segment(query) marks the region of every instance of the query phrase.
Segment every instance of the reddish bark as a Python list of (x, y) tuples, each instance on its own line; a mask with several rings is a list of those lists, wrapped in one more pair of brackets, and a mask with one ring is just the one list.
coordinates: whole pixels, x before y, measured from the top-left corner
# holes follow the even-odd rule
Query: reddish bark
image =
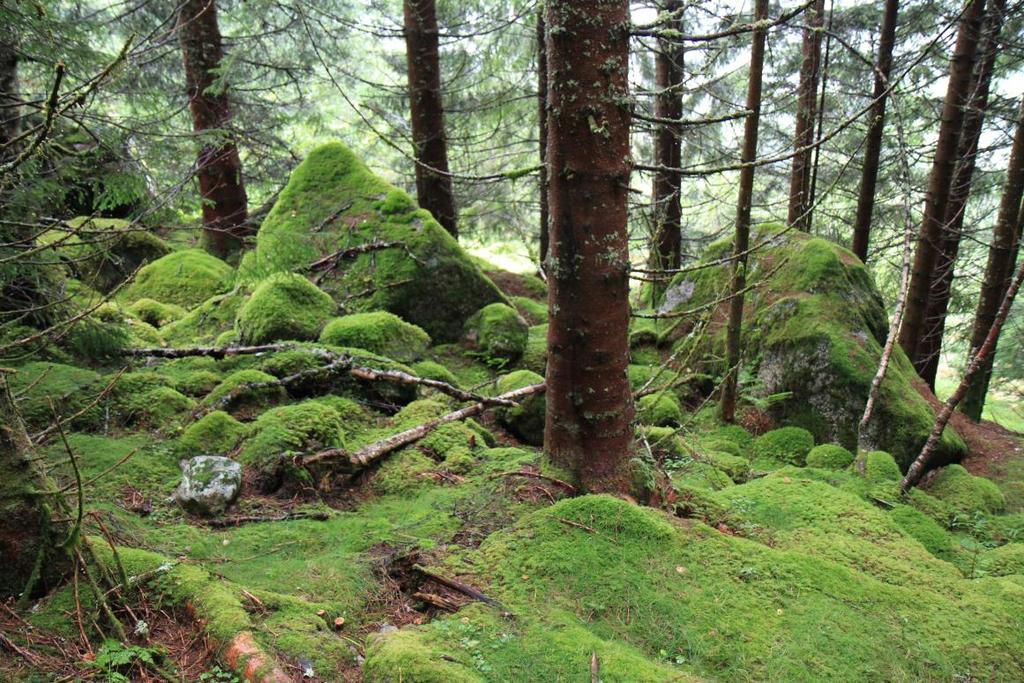
[(627, 194), (630, 175), (628, 72), (629, 4), (626, 0), (547, 0), (546, 9), (550, 109), (548, 139), (549, 201), (551, 214), (548, 268), (550, 317), (548, 347), (545, 449), (550, 458), (575, 472), (584, 490), (626, 492), (629, 486), (628, 462), (632, 452), (634, 408), (627, 373), (629, 354), (627, 331), (629, 323), (628, 278)]
[[(745, 121), (742, 161), (745, 165), (741, 170), (736, 214), (732, 280), (726, 343), (727, 349), (727, 373), (722, 385), (720, 406), (721, 416), (725, 422), (734, 422), (737, 399), (737, 377), (741, 356), (740, 348), (744, 299), (743, 292), (746, 286), (746, 271), (755, 167), (751, 164), (756, 157), (762, 94), (762, 81), (765, 47), (766, 29), (757, 29), (752, 34), (751, 58), (746, 105), (749, 112)], [(766, 22), (768, 13), (768, 0), (757, 0), (755, 22)]]
[(873, 103), (870, 122), (865, 143), (865, 151), (851, 249), (863, 262), (867, 263), (872, 217), (874, 207), (881, 150), (883, 138), (889, 80), (892, 66), (897, 20), (899, 0), (886, 0), (883, 14), (873, 90)]
[[(991, 328), (997, 312), (1002, 293), (1008, 289), (1014, 264), (1017, 259), (1024, 223), (1024, 207), (1021, 202), (1024, 197), (1024, 98), (1022, 98), (1005, 184), (993, 237), (989, 250), (988, 259), (972, 331), (971, 348), (972, 353), (984, 343), (987, 331)], [(966, 391), (961, 411), (974, 421), (980, 420), (991, 377), (995, 350), (994, 347), (991, 356), (985, 359)]]
[(789, 192), (788, 223), (804, 231), (808, 229), (812, 202), (811, 187), (813, 150), (809, 147), (814, 143), (819, 79), (821, 66), (821, 43), (824, 14), (824, 0), (815, 0), (809, 8), (803, 34), (802, 51), (794, 143), (797, 152), (793, 158)]
[[(682, 84), (684, 51), (682, 42), (665, 39), (660, 39), (655, 57), (657, 94), (655, 101), (655, 117), (664, 120), (658, 123), (654, 141), (654, 160), (659, 169), (654, 176), (652, 201), (654, 210), (655, 238), (655, 249), (652, 255), (651, 263), (653, 268), (678, 269), (681, 262), (681, 209), (680, 205), (681, 177), (677, 170), (681, 165), (681, 124), (666, 121), (679, 121), (682, 116)], [(682, 33), (681, 0), (666, 0), (662, 9), (668, 13), (678, 13), (669, 27)]]
[(964, 115), (964, 105), (967, 101), (973, 66), (976, 58), (979, 32), (984, 14), (985, 0), (968, 0), (969, 4), (960, 19), (957, 41), (951, 61), (949, 81), (942, 111), (938, 140), (928, 185), (923, 219), (918, 238), (904, 323), (901, 330), (900, 343), (920, 373), (922, 369), (917, 353), (925, 324), (926, 310), (934, 278), (935, 269), (941, 244)]
[(941, 354), (946, 318), (951, 295), (956, 263), (962, 238), (965, 213), (971, 190), (979, 142), (988, 105), (988, 99), (997, 51), (997, 44), (1005, 7), (1005, 0), (993, 0), (986, 18), (986, 26), (971, 84), (968, 107), (965, 113), (957, 154), (958, 159), (952, 180), (941, 244), (937, 257), (932, 287), (925, 313), (925, 330), (919, 342), (917, 353), (921, 376), (933, 391)]
[(214, 0), (185, 0), (180, 7), (178, 18), (178, 34), (181, 47), (193, 129), (201, 141), (201, 147), (197, 160), (197, 175), (202, 202), (204, 236), (211, 251), (222, 257), (240, 249), (244, 237), (255, 232), (247, 220), (247, 199), (238, 149), (230, 134), (231, 112), (227, 92), (216, 76), (223, 57), (223, 49)]
[(539, 260), (542, 271), (546, 269), (545, 263), (548, 255), (548, 245), (549, 215), (548, 200), (547, 135), (548, 121), (547, 100), (548, 82), (544, 11), (541, 6), (537, 19), (538, 110), (539, 155), (540, 159), (539, 188), (540, 215), (539, 220)]
[(404, 33), (407, 50), (407, 68), (412, 134), (415, 149), (417, 198), (420, 206), (429, 211), (452, 236), (457, 237), (457, 214), (449, 169), (441, 85), (441, 74), (439, 56), (439, 34), (434, 0), (404, 0)]

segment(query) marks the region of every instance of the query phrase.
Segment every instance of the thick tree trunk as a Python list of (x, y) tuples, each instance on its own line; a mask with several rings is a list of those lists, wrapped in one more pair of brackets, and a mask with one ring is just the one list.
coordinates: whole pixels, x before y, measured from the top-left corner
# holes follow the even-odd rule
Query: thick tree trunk
[(891, 73), (897, 21), (899, 0), (885, 0), (875, 72), (871, 117), (865, 143), (865, 151), (851, 249), (863, 262), (867, 262), (872, 219), (883, 138), (889, 79)]
[(979, 142), (988, 105), (989, 90), (997, 52), (997, 44), (1005, 7), (1005, 0), (993, 0), (987, 13), (985, 30), (970, 88), (970, 93), (957, 152), (957, 161), (951, 186), (941, 244), (937, 257), (932, 287), (925, 313), (925, 329), (921, 337), (916, 355), (919, 360), (921, 376), (933, 391), (939, 365), (947, 312), (952, 291), (956, 263), (962, 237), (966, 207), (970, 196)]
[(454, 237), (458, 236), (457, 219), (452, 180), (449, 169), (442, 94), (439, 52), (439, 33), (434, 0), (404, 0), (404, 32), (407, 50), (407, 70), (413, 142), (415, 147), (417, 199), (421, 207), (428, 210), (441, 225)]
[(810, 147), (814, 143), (818, 92), (821, 63), (821, 44), (824, 14), (824, 0), (816, 0), (808, 9), (803, 36), (802, 51), (794, 143), (797, 152), (793, 159), (790, 183), (788, 215), (788, 224), (805, 231), (809, 225), (812, 202), (811, 186), (813, 151)]
[(539, 260), (542, 271), (546, 271), (546, 261), (548, 254), (549, 232), (548, 182), (547, 152), (548, 114), (547, 102), (548, 92), (548, 75), (547, 64), (546, 31), (543, 5), (538, 9), (537, 24), (537, 57), (538, 79), (538, 122), (540, 169), (539, 176), (539, 198), (540, 202), (539, 223)]
[[(727, 373), (722, 385), (720, 407), (722, 419), (726, 422), (734, 421), (737, 399), (737, 377), (741, 356), (741, 340), (744, 299), (743, 292), (746, 286), (746, 272), (755, 166), (747, 165), (741, 169), (735, 228), (735, 240), (733, 252), (733, 271), (727, 330)], [(762, 81), (765, 47), (766, 29), (758, 29), (753, 32), (746, 107), (749, 112), (745, 120), (742, 163), (749, 164), (756, 159), (762, 92)], [(757, 0), (755, 22), (767, 21), (768, 0)]]
[(21, 128), (20, 96), (17, 69), (18, 60), (16, 51), (10, 37), (0, 38), (0, 161), (14, 156), (14, 149), (8, 145), (19, 135)]
[[(681, 265), (681, 209), (680, 205), (681, 177), (677, 170), (681, 164), (681, 124), (662, 121), (657, 124), (654, 143), (655, 165), (659, 167), (653, 181), (653, 209), (655, 232), (655, 247), (650, 260), (653, 268), (676, 269)], [(682, 116), (682, 85), (684, 50), (682, 42), (676, 40), (660, 39), (655, 59), (656, 71), (656, 84), (659, 92), (655, 100), (655, 117), (665, 120), (678, 121)], [(682, 33), (682, 0), (665, 0), (663, 11), (677, 14), (669, 27)]]
[(550, 458), (574, 471), (586, 491), (628, 491), (630, 480), (628, 464), (632, 449), (634, 408), (627, 373), (629, 354), (627, 335), (630, 315), (628, 296), (629, 260), (627, 226), (627, 197), (631, 166), (629, 138), (630, 122), (628, 83), (629, 3), (625, 0), (547, 0), (549, 87), (548, 163), (554, 171), (548, 181), (551, 222), (549, 253), (549, 315), (545, 449)]
[(964, 397), (985, 363), (993, 357), (1001, 330), (1008, 316), (1016, 295), (1024, 279), (1024, 262), (1022, 262), (1003, 297), (997, 312), (981, 346), (975, 350), (963, 377), (957, 388), (940, 410), (928, 439), (919, 455), (911, 465), (901, 483), (901, 490), (906, 491), (917, 484), (928, 469), (932, 455), (953, 412)]
[(247, 199), (238, 149), (230, 134), (231, 112), (226, 88), (217, 82), (223, 55), (222, 41), (217, 18), (215, 0), (185, 0), (180, 7), (178, 18), (178, 35), (182, 50), (186, 84), (194, 131), (200, 139), (201, 147), (197, 161), (197, 174), (202, 202), (204, 237), (209, 249), (224, 258), (241, 248), (244, 238), (254, 233), (253, 227), (247, 221)]
[[(1021, 202), (1024, 195), (1024, 98), (1022, 98), (1014, 139), (1007, 171), (1007, 176), (993, 237), (989, 250), (988, 259), (972, 330), (971, 347), (972, 356), (984, 342), (987, 332), (992, 327), (1003, 292), (1008, 289), (1013, 268), (1017, 258), (1024, 225), (1024, 207)], [(980, 421), (991, 377), (995, 352), (994, 347), (992, 354), (982, 362), (981, 366), (967, 389), (961, 408), (962, 412), (975, 421)]]
[(935, 269), (942, 240), (964, 114), (985, 6), (985, 0), (968, 0), (969, 4), (961, 17), (956, 45), (951, 62), (949, 80), (941, 117), (938, 141), (929, 180), (923, 217), (917, 244), (904, 324), (901, 330), (900, 343), (920, 374), (922, 365), (917, 353), (925, 324), (926, 310), (934, 278)]

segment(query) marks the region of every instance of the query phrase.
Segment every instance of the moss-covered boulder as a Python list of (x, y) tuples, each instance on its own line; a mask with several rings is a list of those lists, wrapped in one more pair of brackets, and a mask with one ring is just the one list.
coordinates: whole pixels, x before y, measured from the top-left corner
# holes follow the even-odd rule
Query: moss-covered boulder
[[(494, 410), (495, 415), (501, 425), (528, 444), (538, 446), (543, 445), (546, 403), (543, 393), (527, 396), (518, 406), (510, 408), (500, 407)], [(499, 377), (496, 382), (496, 394), (501, 394), (535, 384), (543, 382), (543, 377), (528, 370), (519, 370)]]
[[(354, 311), (387, 310), (423, 328), (437, 342), (457, 341), (467, 318), (486, 304), (505, 300), (502, 294), (428, 212), (418, 208), (410, 197), (369, 171), (366, 165), (341, 143), (330, 143), (313, 150), (292, 174), (291, 179), (258, 232), (256, 250), (242, 260), (241, 276), (256, 281), (273, 272), (300, 272), (320, 261), (320, 287)], [(358, 248), (347, 258), (334, 262), (333, 255)]]
[(668, 427), (679, 426), (682, 422), (682, 407), (677, 397), (673, 394), (666, 391), (660, 391), (641, 397), (637, 402), (637, 419), (644, 424)]
[[(768, 409), (775, 422), (801, 426), (811, 431), (819, 442), (837, 443), (852, 451), (857, 448), (857, 428), (889, 329), (884, 304), (868, 270), (850, 251), (829, 241), (775, 225), (760, 226), (752, 241), (760, 247), (752, 256), (747, 282), (757, 285), (746, 294), (743, 329), (746, 370), (758, 378), (757, 390), (762, 396), (788, 395), (788, 399), (773, 401)], [(896, 348), (867, 435), (871, 446), (891, 453), (905, 469), (924, 445), (934, 420), (934, 411), (925, 397), (929, 390), (918, 378), (902, 349)], [(676, 276), (655, 307), (662, 311), (684, 310), (716, 302), (729, 283), (730, 267), (722, 258), (731, 248), (728, 242), (719, 242), (709, 248), (702, 263), (707, 267)], [(677, 345), (698, 343), (702, 346), (693, 357), (705, 359), (697, 369), (715, 377), (724, 373), (725, 311), (729, 303), (723, 303), (697, 341), (689, 336), (693, 323), (682, 322), (663, 337)], [(958, 460), (966, 453), (966, 445), (951, 426), (947, 428), (937, 454), (938, 465)]]
[(216, 410), (223, 410), (237, 417), (251, 418), (263, 410), (287, 399), (287, 392), (280, 385), (272, 384), (277, 379), (273, 376), (255, 369), (243, 369), (230, 374), (213, 389), (202, 401), (204, 407)]
[(239, 338), (244, 344), (260, 344), (283, 340), (311, 341), (316, 339), (336, 308), (331, 297), (302, 276), (292, 273), (275, 273), (259, 284), (247, 302), (239, 309), (236, 322)]
[(155, 328), (159, 328), (170, 322), (177, 320), (185, 315), (185, 310), (180, 306), (172, 304), (167, 304), (148, 298), (142, 298), (128, 306), (128, 312), (132, 315)]
[(103, 406), (95, 402), (107, 383), (100, 375), (89, 369), (57, 363), (39, 361), (25, 364), (16, 368), (16, 372), (9, 375), (8, 381), (22, 418), (30, 430), (42, 429), (53, 423), (54, 417), (53, 409), (64, 418), (75, 416), (70, 425), (73, 429), (86, 430), (99, 428), (103, 421)]
[(183, 456), (190, 457), (201, 455), (225, 455), (235, 448), (239, 440), (247, 432), (247, 427), (224, 411), (217, 410), (209, 413), (188, 427), (177, 441), (177, 449)]
[(189, 308), (196, 306), (211, 297), (224, 292), (230, 287), (233, 270), (228, 264), (200, 249), (189, 249), (170, 253), (144, 266), (137, 274), (133, 283), (122, 292), (121, 301), (135, 301), (145, 298)]
[(980, 512), (989, 513), (997, 513), (1005, 510), (1005, 497), (996, 484), (990, 480), (972, 475), (960, 465), (950, 465), (937, 472), (926, 488), (928, 493), (946, 503), (959, 512), (968, 513)]
[(337, 346), (356, 347), (403, 362), (413, 362), (422, 358), (431, 341), (429, 335), (419, 326), (406, 322), (397, 316), (386, 311), (375, 311), (354, 314), (332, 319), (327, 324), (320, 335), (320, 342)]
[(798, 427), (789, 426), (769, 431), (753, 440), (749, 450), (750, 455), (756, 466), (763, 467), (778, 466), (788, 464), (800, 466), (804, 465), (808, 454), (814, 446), (814, 437), (808, 430)]
[(468, 319), (465, 325), (466, 337), (470, 344), (480, 352), (488, 362), (502, 365), (515, 362), (521, 358), (526, 350), (529, 332), (529, 328), (525, 320), (511, 306), (501, 303), (495, 303), (484, 307)]
[(252, 470), (261, 490), (274, 491), (288, 481), (301, 481), (306, 479), (306, 473), (293, 465), (291, 456), (300, 453), (307, 453), (342, 445), (343, 430), (341, 416), (331, 406), (316, 400), (310, 400), (301, 403), (274, 408), (260, 415), (252, 427), (253, 435), (244, 443), (238, 456), (239, 461)]
[(226, 345), (225, 335), (229, 334), (232, 341), (237, 341), (237, 332), (234, 328), (238, 312), (247, 300), (247, 292), (235, 290), (210, 297), (178, 319), (168, 323), (160, 329), (160, 337), (172, 346), (190, 346), (206, 344), (212, 344), (220, 346)]
[(836, 444), (822, 444), (815, 447), (809, 451), (806, 457), (806, 466), (815, 468), (835, 470), (841, 470), (847, 468), (854, 460), (854, 455), (848, 450)]
[(60, 258), (65, 261), (74, 276), (100, 292), (109, 292), (126, 280), (141, 266), (164, 256), (171, 251), (169, 246), (161, 239), (145, 228), (120, 219), (79, 217), (66, 221), (70, 230), (50, 230), (39, 237), (39, 245), (47, 245)]

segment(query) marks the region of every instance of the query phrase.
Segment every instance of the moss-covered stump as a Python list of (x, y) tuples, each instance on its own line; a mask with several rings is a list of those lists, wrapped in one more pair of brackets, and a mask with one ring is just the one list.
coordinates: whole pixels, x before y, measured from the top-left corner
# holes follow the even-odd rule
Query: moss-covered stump
[[(314, 149), (292, 174), (291, 179), (258, 232), (256, 250), (242, 259), (241, 275), (256, 282), (272, 272), (306, 272), (316, 263), (320, 286), (351, 311), (387, 310), (423, 328), (436, 342), (457, 341), (467, 318), (486, 304), (506, 300), (496, 287), (429, 213), (417, 207), (407, 194), (375, 176), (344, 144), (332, 143)], [(348, 250), (348, 254), (335, 263), (334, 256)]]
[[(858, 444), (856, 431), (889, 329), (883, 302), (868, 270), (851, 252), (829, 241), (775, 226), (761, 226), (754, 238), (754, 244), (764, 244), (753, 256), (747, 281), (756, 286), (745, 296), (744, 347), (748, 369), (759, 378), (759, 391), (766, 396), (789, 393), (790, 398), (772, 403), (769, 412), (776, 422), (801, 426), (811, 431), (819, 442), (833, 442), (855, 451)], [(920, 451), (934, 422), (934, 411), (924, 397), (928, 390), (916, 375), (904, 352), (896, 347), (867, 436), (873, 447), (890, 451), (904, 469)], [(729, 283), (729, 266), (718, 262), (731, 248), (727, 241), (710, 246), (703, 262), (711, 266), (675, 277), (665, 293), (659, 309), (684, 310), (717, 301)], [(725, 302), (704, 333), (696, 357), (713, 359), (700, 369), (714, 376), (724, 372)], [(959, 460), (966, 452), (965, 444), (952, 427), (947, 428), (937, 453), (937, 465)], [(687, 343), (688, 324), (679, 324), (667, 337), (678, 344)]]
[(384, 311), (375, 311), (344, 316), (330, 320), (320, 335), (320, 342), (337, 346), (354, 347), (362, 349), (406, 363), (417, 361), (422, 358), (431, 341), (429, 335), (419, 326), (406, 322), (394, 314)]
[(141, 226), (132, 227), (128, 221), (118, 219), (79, 217), (66, 221), (71, 232), (64, 230), (50, 230), (39, 237), (39, 245), (48, 245), (57, 256), (66, 262), (72, 273), (79, 279), (100, 292), (109, 292), (126, 280), (141, 266), (164, 256), (170, 252), (170, 247), (161, 239)]
[(238, 311), (236, 323), (240, 342), (247, 344), (261, 344), (283, 340), (311, 341), (316, 339), (336, 308), (331, 297), (299, 274), (287, 273), (277, 273), (269, 277), (258, 285), (249, 299)]
[(468, 342), (481, 353), (487, 362), (501, 366), (518, 361), (526, 351), (529, 333), (529, 328), (525, 320), (510, 306), (500, 303), (495, 303), (484, 307), (468, 319), (465, 325), (465, 333)]
[(229, 288), (233, 271), (228, 264), (200, 249), (188, 249), (171, 253), (144, 266), (137, 274), (134, 282), (119, 296), (120, 300), (132, 302), (145, 298), (189, 308), (196, 306), (211, 297), (224, 292)]

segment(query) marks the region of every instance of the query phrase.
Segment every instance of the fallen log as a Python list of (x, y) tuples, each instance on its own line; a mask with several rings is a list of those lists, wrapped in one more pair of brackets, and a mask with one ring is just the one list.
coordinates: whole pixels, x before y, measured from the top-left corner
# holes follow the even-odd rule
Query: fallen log
[[(308, 466), (326, 463), (347, 465), (352, 471), (364, 468), (393, 451), (422, 439), (434, 429), (441, 425), (466, 419), (482, 413), (489, 405), (481, 401), (434, 419), (371, 444), (353, 453), (341, 448), (328, 449), (305, 456), (296, 456), (299, 465)], [(543, 382), (501, 394), (496, 398), (505, 401), (517, 402), (533, 394), (544, 391), (546, 386)]]

